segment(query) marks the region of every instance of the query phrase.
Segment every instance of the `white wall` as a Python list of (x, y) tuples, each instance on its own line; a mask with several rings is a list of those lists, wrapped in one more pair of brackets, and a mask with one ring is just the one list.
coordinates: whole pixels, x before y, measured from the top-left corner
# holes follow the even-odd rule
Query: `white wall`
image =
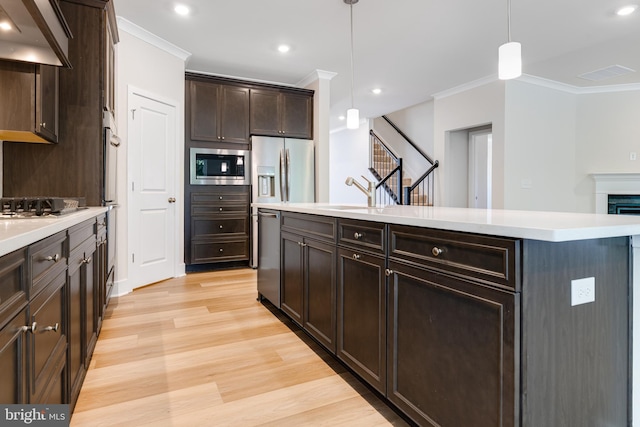
[(576, 142), (576, 95), (569, 93), (515, 80), (507, 82), (505, 98), (504, 193), (504, 208), (509, 209), (560, 211), (576, 211), (574, 187)]
[(435, 204), (439, 206), (452, 206), (456, 199), (449, 190), (453, 174), (456, 174), (455, 165), (448, 161), (451, 154), (449, 145), (452, 132), (492, 124), (493, 144), (493, 161), (492, 178), (493, 188), (492, 207), (499, 209), (504, 207), (505, 157), (505, 148), (510, 142), (505, 134), (505, 84), (500, 80), (483, 85), (441, 96), (436, 96), (434, 104), (434, 159), (441, 163), (435, 173)]
[(640, 173), (640, 156), (635, 162), (630, 160), (630, 152), (635, 152), (640, 155), (640, 90), (630, 90), (626, 91), (577, 95), (577, 119), (578, 125), (576, 134), (575, 202), (576, 210), (582, 212), (595, 212), (595, 201), (594, 197), (595, 183), (589, 174), (596, 173)]
[(329, 203), (367, 205), (367, 197), (355, 187), (346, 185), (345, 181), (348, 176), (352, 176), (362, 183), (361, 174), (370, 179), (374, 179), (368, 171), (369, 163), (369, 125), (361, 123), (359, 128), (354, 130), (343, 129), (330, 133), (330, 172), (329, 180), (330, 194)]
[(183, 181), (184, 171), (184, 114), (185, 66), (186, 52), (167, 44), (166, 49), (162, 41), (131, 23), (118, 18), (120, 41), (117, 46), (117, 87), (116, 104), (118, 133), (122, 140), (118, 155), (118, 202), (120, 206), (117, 210), (116, 293), (121, 294), (132, 291), (131, 286), (127, 284), (129, 254), (127, 213), (128, 209), (127, 198), (128, 191), (127, 160), (128, 143), (127, 138), (129, 109), (127, 105), (128, 91), (129, 86), (156, 95), (161, 99), (169, 100), (177, 106), (178, 133), (181, 137), (176, 142), (177, 163), (176, 178), (176, 219), (178, 252), (176, 269), (177, 275), (184, 274), (184, 187)]

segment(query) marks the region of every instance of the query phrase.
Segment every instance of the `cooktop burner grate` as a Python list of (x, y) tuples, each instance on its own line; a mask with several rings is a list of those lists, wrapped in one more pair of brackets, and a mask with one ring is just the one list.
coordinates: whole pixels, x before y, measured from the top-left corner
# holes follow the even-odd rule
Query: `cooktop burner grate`
[(85, 207), (85, 199), (80, 197), (6, 197), (0, 199), (0, 205), (2, 209), (2, 215), (5, 217), (25, 217), (53, 215), (61, 215), (67, 213), (74, 212), (81, 208)]

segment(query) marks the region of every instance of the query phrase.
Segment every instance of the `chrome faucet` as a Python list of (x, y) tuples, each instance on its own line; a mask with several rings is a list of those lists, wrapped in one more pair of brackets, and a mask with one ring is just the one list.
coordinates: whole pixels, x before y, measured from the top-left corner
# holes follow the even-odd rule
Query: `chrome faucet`
[(363, 176), (362, 177), (368, 184), (367, 188), (366, 188), (352, 177), (348, 176), (345, 182), (346, 185), (350, 186), (354, 185), (367, 196), (368, 200), (368, 207), (376, 207), (376, 187), (375, 183), (369, 180)]

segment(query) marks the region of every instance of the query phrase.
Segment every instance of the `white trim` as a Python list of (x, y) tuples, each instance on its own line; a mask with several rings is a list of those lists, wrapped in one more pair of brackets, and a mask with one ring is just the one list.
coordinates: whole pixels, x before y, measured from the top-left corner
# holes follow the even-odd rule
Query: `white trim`
[(498, 80), (497, 74), (488, 76), (454, 87), (437, 93), (432, 95), (433, 98), (437, 100), (461, 93), (475, 88), (480, 87)]
[(185, 61), (193, 54), (159, 37), (145, 29), (120, 16), (117, 16), (117, 21), (118, 29), (126, 32), (150, 44), (175, 56), (184, 61)]
[(306, 87), (313, 82), (323, 79), (331, 81), (338, 73), (327, 71), (317, 69), (298, 82), (296, 86), (302, 87)]

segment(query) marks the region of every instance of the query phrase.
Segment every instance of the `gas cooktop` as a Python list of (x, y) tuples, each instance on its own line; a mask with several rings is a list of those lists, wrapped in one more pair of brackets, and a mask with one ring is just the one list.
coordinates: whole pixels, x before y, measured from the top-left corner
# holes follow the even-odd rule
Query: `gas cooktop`
[(2, 210), (0, 214), (0, 218), (8, 219), (31, 218), (38, 218), (65, 215), (64, 214), (75, 212), (80, 209), (86, 209), (86, 203), (84, 197), (10, 197), (0, 198), (0, 205)]

